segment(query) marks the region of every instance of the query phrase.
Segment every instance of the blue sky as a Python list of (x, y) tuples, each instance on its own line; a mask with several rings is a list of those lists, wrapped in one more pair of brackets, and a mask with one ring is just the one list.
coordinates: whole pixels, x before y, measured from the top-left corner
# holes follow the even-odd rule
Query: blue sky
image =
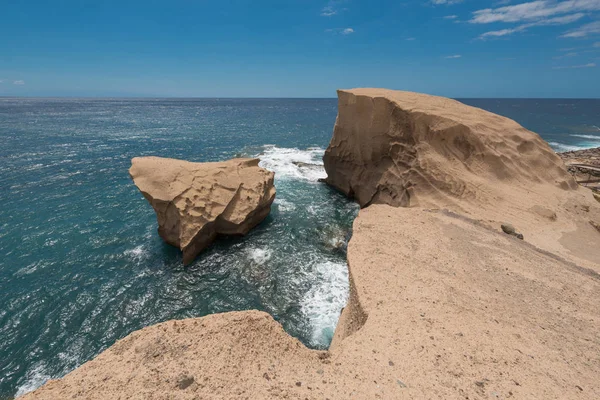
[(600, 0), (539, 1), (473, 0), (283, 0), (275, 1), (249, 0), (91, 1), (3, 1), (0, 15), (0, 95), (47, 96), (166, 96), (189, 97), (334, 97), (336, 88), (379, 87), (417, 91), (453, 97), (600, 97), (600, 4)]

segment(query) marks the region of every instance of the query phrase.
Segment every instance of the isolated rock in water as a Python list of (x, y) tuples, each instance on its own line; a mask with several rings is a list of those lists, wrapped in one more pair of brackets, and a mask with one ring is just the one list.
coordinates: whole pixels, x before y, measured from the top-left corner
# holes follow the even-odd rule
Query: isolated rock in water
[(136, 185), (155, 210), (159, 224), (158, 232), (164, 241), (183, 250), (183, 264), (188, 264), (219, 235), (243, 235), (259, 223), (269, 214), (271, 205), (275, 197), (274, 174), (258, 166), (259, 159), (234, 159), (222, 162), (196, 163), (174, 159), (155, 157), (139, 157), (133, 159), (129, 173)]
[(485, 195), (487, 202), (497, 201), (490, 194), (500, 184), (524, 187), (537, 183), (549, 183), (564, 190), (575, 189), (577, 185), (553, 150), (536, 134), (524, 128), (513, 120), (446, 98), (415, 93), (380, 89), (338, 90), (338, 114), (332, 139), (324, 157), (324, 165), (328, 175), (327, 182), (346, 194), (356, 198), (362, 208), (376, 202), (396, 206), (446, 206), (457, 201), (479, 203)]

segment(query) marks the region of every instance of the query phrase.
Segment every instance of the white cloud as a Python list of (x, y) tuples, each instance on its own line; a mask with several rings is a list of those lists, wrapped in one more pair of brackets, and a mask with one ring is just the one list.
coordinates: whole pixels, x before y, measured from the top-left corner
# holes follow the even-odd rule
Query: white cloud
[(435, 5), (449, 5), (461, 3), (464, 0), (431, 0), (431, 2)]
[(519, 22), (543, 19), (557, 15), (589, 11), (596, 11), (600, 10), (600, 0), (571, 0), (558, 2), (554, 0), (538, 0), (519, 4), (506, 6), (493, 9), (491, 8), (484, 9), (473, 12), (473, 17), (469, 22), (477, 24), (484, 24), (496, 22)]
[(579, 55), (579, 53), (575, 52), (570, 52), (557, 56), (553, 57), (553, 59), (561, 59), (570, 57), (574, 57)]
[(456, 15), (449, 15), (442, 17), (445, 19), (454, 20), (452, 19), (456, 19), (459, 17)]
[(334, 9), (333, 6), (325, 6), (321, 11), (320, 15), (323, 16), (329, 17), (337, 14), (337, 10)]
[(523, 32), (529, 28), (539, 26), (562, 25), (572, 23), (584, 17), (586, 15), (582, 13), (572, 14), (563, 16), (545, 19), (520, 25), (513, 28), (509, 28), (495, 31), (490, 31), (480, 35), (480, 38), (483, 39), (490, 37), (497, 37), (504, 36), (519, 32)]
[(561, 66), (553, 67), (553, 69), (570, 69), (587, 68), (591, 68), (596, 67), (596, 64), (594, 63), (590, 63), (582, 65), (565, 66)]
[(320, 13), (321, 16), (326, 17), (330, 17), (336, 15), (341, 11), (346, 11), (347, 9), (342, 7), (343, 3), (344, 3), (348, 0), (328, 0), (327, 5), (323, 7)]
[(325, 32), (334, 34), (349, 35), (355, 33), (355, 30), (352, 28), (328, 28), (330, 29), (326, 29)]
[(16, 80), (12, 83), (15, 85), (24, 85), (25, 83), (25, 81), (21, 80)]
[(568, 31), (560, 37), (569, 38), (574, 38), (585, 37), (589, 35), (596, 34), (600, 34), (600, 21), (596, 21), (584, 25), (578, 28)]
[(447, 59), (457, 59), (462, 57), (462, 55), (450, 55), (443, 58)]

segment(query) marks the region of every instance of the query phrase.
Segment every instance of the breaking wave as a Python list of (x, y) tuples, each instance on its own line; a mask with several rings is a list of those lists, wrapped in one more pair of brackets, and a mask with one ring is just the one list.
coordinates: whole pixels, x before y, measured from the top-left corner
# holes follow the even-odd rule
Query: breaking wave
[(312, 328), (312, 332), (310, 340), (312, 345), (318, 347), (328, 346), (333, 337), (342, 308), (346, 306), (349, 290), (348, 273), (347, 264), (339, 262), (325, 261), (316, 264), (312, 273), (313, 285), (303, 298), (302, 311)]
[(555, 152), (560, 152), (575, 151), (593, 147), (594, 146), (589, 146), (569, 145), (556, 142), (549, 142), (549, 144)]
[(272, 145), (265, 145), (262, 153), (257, 156), (260, 158), (260, 166), (274, 172), (279, 179), (300, 179), (308, 181), (315, 182), (326, 177), (322, 159), (324, 152), (323, 148), (309, 148), (305, 150), (300, 150), (296, 148), (282, 148)]
[(582, 138), (595, 141), (600, 141), (600, 136), (594, 135), (586, 135), (578, 134), (574, 134), (570, 136)]

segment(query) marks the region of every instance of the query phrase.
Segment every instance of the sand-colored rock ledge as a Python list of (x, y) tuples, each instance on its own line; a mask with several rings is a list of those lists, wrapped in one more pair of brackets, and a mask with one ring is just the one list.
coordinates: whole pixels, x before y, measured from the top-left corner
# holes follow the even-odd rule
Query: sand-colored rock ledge
[(183, 264), (188, 264), (219, 235), (244, 235), (263, 220), (269, 214), (271, 205), (275, 197), (274, 174), (258, 166), (259, 159), (234, 159), (222, 162), (196, 163), (181, 160), (156, 157), (141, 157), (133, 159), (129, 173), (136, 185), (155, 210), (159, 226), (158, 231), (164, 241), (183, 250)]
[(538, 247), (600, 272), (600, 238), (590, 221), (600, 225), (600, 208), (590, 191), (578, 186), (561, 159), (539, 136), (507, 118), (445, 98), (416, 93), (378, 89), (339, 90), (338, 113), (331, 142), (324, 155), (327, 183), (353, 197), (364, 207), (374, 204), (409, 207), (442, 208), (464, 215), (497, 231), (506, 223), (513, 225), (526, 241)]
[(487, 188), (498, 182), (520, 185), (547, 182), (565, 189), (572, 189), (577, 186), (553, 150), (536, 134), (525, 129), (513, 120), (446, 98), (416, 93), (378, 89), (338, 90), (338, 114), (332, 139), (324, 157), (328, 183), (356, 199), (362, 207), (378, 203), (400, 206), (438, 206), (456, 202), (477, 200), (488, 194)]

